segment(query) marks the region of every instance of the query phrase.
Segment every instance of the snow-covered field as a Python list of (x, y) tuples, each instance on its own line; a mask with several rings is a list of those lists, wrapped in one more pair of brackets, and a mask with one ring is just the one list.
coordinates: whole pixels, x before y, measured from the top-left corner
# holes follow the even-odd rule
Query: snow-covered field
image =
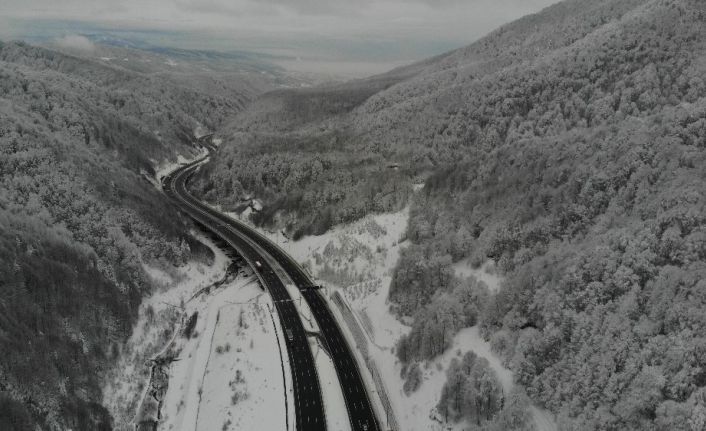
[(160, 430), (193, 430), (286, 429), (284, 386), (278, 344), (269, 310), (272, 304), (268, 297), (260, 288), (253, 275), (248, 271), (208, 295), (203, 295), (187, 307), (189, 316), (198, 311), (198, 321), (194, 330), (197, 335), (181, 342), (179, 360), (171, 364), (169, 376), (170, 385), (165, 398), (163, 412), (164, 418)]
[[(166, 353), (175, 354), (176, 360), (168, 366), (169, 385), (162, 403), (160, 430), (193, 430), (286, 429), (283, 371), (275, 328), (279, 319), (270, 315), (271, 302), (269, 296), (262, 291), (249, 269), (241, 269), (235, 274), (229, 274), (225, 283), (213, 284), (223, 281), (231, 260), (206, 238), (199, 238), (215, 252), (213, 265), (194, 262), (176, 269), (145, 268), (161, 289), (143, 301), (138, 322), (117, 366), (107, 379), (104, 394), (106, 405), (112, 406), (117, 430), (132, 430), (140, 401), (145, 395), (149, 380), (150, 360)], [(182, 317), (187, 318), (198, 313), (191, 337), (184, 336)], [(289, 381), (289, 365), (285, 362), (285, 378)], [(293, 415), (290, 408), (290, 427)]]
[(473, 277), (480, 281), (484, 282), (488, 288), (492, 293), (496, 293), (499, 290), (502, 279), (495, 271), (494, 263), (490, 261), (485, 262), (480, 268), (474, 269), (469, 262), (469, 258), (457, 262), (452, 266), (456, 276), (460, 278)]
[(116, 429), (122, 430), (133, 429), (130, 424), (135, 417), (137, 405), (144, 394), (149, 378), (149, 360), (160, 353), (174, 336), (181, 320), (182, 312), (179, 307), (183, 301), (187, 301), (196, 292), (207, 286), (211, 285), (224, 277), (230, 260), (207, 239), (199, 236), (199, 239), (215, 251), (215, 258), (212, 265), (207, 265), (201, 262), (191, 262), (180, 268), (164, 268), (144, 267), (159, 289), (150, 296), (144, 299), (140, 307), (138, 320), (128, 341), (120, 353), (120, 358), (116, 367), (108, 373), (104, 390), (105, 405), (112, 407), (112, 412), (116, 422)]

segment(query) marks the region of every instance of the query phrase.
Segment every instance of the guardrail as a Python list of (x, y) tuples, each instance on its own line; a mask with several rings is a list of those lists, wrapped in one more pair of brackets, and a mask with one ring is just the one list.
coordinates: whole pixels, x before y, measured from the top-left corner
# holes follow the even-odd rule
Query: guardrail
[(353, 312), (337, 290), (330, 298), (340, 310), (344, 320), (352, 333), (358, 349), (361, 353), (368, 369), (372, 376), (378, 394), (386, 414), (387, 426), (388, 430), (395, 431), (399, 431), (397, 420), (379, 371), (374, 361), (369, 355), (368, 342), (363, 332), (355, 318)]
[(360, 318), (360, 321), (363, 326), (363, 328), (372, 342), (375, 343), (374, 330), (372, 321), (364, 308), (358, 314)]

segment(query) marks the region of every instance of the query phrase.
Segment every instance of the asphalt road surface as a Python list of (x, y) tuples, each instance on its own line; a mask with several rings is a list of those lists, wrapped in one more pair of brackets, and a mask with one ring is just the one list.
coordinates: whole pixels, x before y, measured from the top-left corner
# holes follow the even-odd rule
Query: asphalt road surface
[[(190, 215), (232, 244), (260, 275), (278, 306), (278, 314), (283, 327), (293, 329), (294, 340), (286, 340), (295, 382), (295, 397), (297, 409), (297, 429), (306, 430), (326, 429), (321, 399), (321, 393), (314, 362), (301, 320), (283, 283), (262, 256), (265, 252), (281, 266), (300, 291), (312, 312), (332, 358), (344, 397), (352, 431), (377, 431), (381, 429), (375, 414), (355, 356), (319, 289), (296, 261), (274, 243), (246, 225), (208, 207), (190, 195), (186, 190), (185, 185), (199, 161), (179, 169), (165, 180), (165, 191), (173, 196)], [(263, 268), (256, 268), (254, 261), (260, 262)]]

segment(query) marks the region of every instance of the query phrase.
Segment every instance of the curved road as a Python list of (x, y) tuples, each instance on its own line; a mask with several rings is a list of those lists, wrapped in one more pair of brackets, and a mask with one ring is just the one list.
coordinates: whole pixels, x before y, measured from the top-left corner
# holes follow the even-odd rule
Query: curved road
[[(297, 429), (306, 430), (326, 429), (317, 373), (301, 320), (282, 282), (262, 256), (266, 254), (281, 266), (300, 291), (310, 308), (333, 360), (344, 397), (352, 431), (377, 431), (381, 430), (353, 352), (326, 302), (309, 276), (296, 261), (271, 241), (248, 226), (225, 215), (203, 204), (187, 192), (185, 184), (204, 158), (181, 168), (164, 179), (165, 191), (173, 196), (183, 209), (198, 221), (231, 243), (253, 268), (273, 296), (283, 328), (294, 331), (294, 340), (286, 339), (295, 382), (295, 404), (297, 411)], [(312, 417), (324, 418), (321, 426), (312, 426), (305, 420)], [(301, 386), (307, 384), (317, 389), (301, 392)], [(261, 262), (262, 267), (258, 272), (255, 261)], [(299, 412), (300, 408), (307, 412)]]
[(322, 431), (327, 430), (321, 390), (315, 363), (308, 340), (297, 310), (287, 290), (268, 262), (261, 257), (262, 252), (239, 233), (226, 223), (213, 216), (213, 211), (196, 200), (186, 191), (185, 184), (196, 166), (196, 162), (177, 170), (163, 179), (164, 190), (189, 216), (221, 238), (237, 251), (251, 266), (263, 285), (269, 292), (275, 305), (281, 326), (285, 330), (284, 339), (292, 373), (292, 383), (297, 431)]

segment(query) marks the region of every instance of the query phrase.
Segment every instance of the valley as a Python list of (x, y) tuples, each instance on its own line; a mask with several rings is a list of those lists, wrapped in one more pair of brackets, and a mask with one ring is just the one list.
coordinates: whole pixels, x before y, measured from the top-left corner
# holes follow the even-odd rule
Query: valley
[[(704, 5), (696, 1), (623, 0), (619, 1), (566, 1), (502, 27), (467, 47), (381, 75), (337, 85), (269, 92), (256, 100), (219, 133), (224, 144), (193, 180), (191, 191), (224, 210), (239, 213), (254, 198), (262, 209), (247, 216), (257, 226), (277, 233), (279, 240), (304, 241), (370, 215), (401, 211), (411, 201), (404, 246), (390, 275), (389, 304), (395, 317), (412, 327), (393, 344), (412, 395), (427, 366), (452, 350), (454, 336), (473, 326), (514, 376), (515, 384), (526, 392), (514, 406), (530, 403), (553, 413), (558, 429), (690, 429), (702, 408), (700, 379), (702, 338), (689, 328), (701, 328), (702, 300), (693, 301), (703, 276), (704, 176)], [(501, 418), (502, 384), (483, 360), (464, 355), (448, 375), (448, 385), (436, 397), (452, 425), (474, 421), (478, 429), (521, 429), (522, 414)], [(350, 263), (345, 271), (323, 268), (318, 277), (353, 285), (360, 270)], [(495, 269), (482, 284), (465, 277), (490, 263)], [(678, 351), (686, 354), (686, 362), (674, 362)], [(483, 392), (473, 388), (489, 380)], [(414, 184), (425, 184), (416, 194)], [(355, 255), (355, 245), (345, 245)]]
[[(345, 3), (176, 2), (159, 22), (145, 19), (166, 4), (153, 0), (138, 21), (124, 21), (136, 8), (129, 1), (114, 5), (115, 22), (78, 22), (47, 15), (39, 0), (31, 14), (20, 1), (0, 6), (0, 349), (0, 428), (15, 431), (269, 430), (412, 431), (706, 430), (706, 40), (706, 4), (701, 0), (572, 0), (537, 2), (530, 15), (509, 14), (503, 25), (474, 40), (459, 26), (453, 11), (471, 11), (495, 23), (503, 10), (527, 10), (512, 0), (482, 8), (461, 2), (383, 1), (357, 12)], [(396, 64), (392, 70), (360, 79), (315, 68), (321, 64)], [(400, 39), (420, 40), (437, 55), (403, 64)], [(105, 12), (106, 5), (74, 0), (56, 13)], [(30, 22), (31, 42), (6, 39), (20, 22)], [(382, 41), (358, 33), (386, 28), (391, 32)], [(464, 37), (453, 50), (445, 38)]]

